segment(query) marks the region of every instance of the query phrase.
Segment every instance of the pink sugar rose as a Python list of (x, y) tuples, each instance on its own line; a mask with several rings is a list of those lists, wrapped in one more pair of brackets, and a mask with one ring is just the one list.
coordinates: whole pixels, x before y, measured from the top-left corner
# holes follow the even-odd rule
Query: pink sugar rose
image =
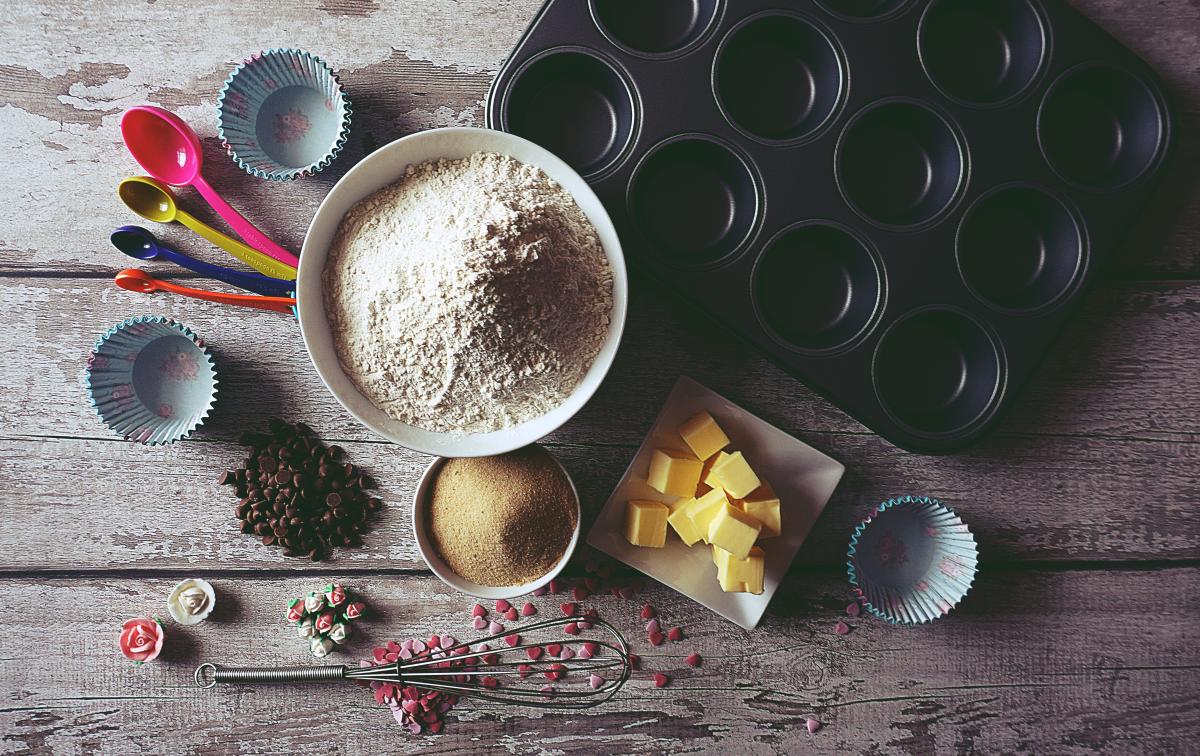
[(157, 621), (151, 618), (135, 618), (126, 621), (122, 626), (122, 630), (119, 637), (119, 647), (124, 656), (138, 663), (150, 661), (158, 657), (162, 649), (165, 637), (163, 629)]

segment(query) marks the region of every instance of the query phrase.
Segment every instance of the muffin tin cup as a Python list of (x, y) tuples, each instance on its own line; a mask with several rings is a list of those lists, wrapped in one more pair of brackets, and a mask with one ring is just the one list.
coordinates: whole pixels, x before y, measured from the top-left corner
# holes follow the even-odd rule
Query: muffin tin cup
[(1076, 289), (1086, 268), (1088, 247), (1086, 234), (1076, 212), (1045, 190), (1029, 184), (1012, 184), (993, 189), (976, 200), (963, 216), (956, 238), (956, 258), (964, 283), (976, 297), (995, 308), (1015, 313), (1032, 313), (1059, 303)]
[(149, 445), (170, 444), (188, 437), (210, 413), (216, 398), (218, 380), (214, 363), (205, 343), (190, 329), (168, 318), (147, 316), (128, 319), (112, 327), (98, 338), (88, 359), (85, 384), (89, 402), (104, 423), (125, 439)]
[(348, 138), (352, 111), (349, 100), (332, 69), (319, 58), (300, 49), (271, 49), (251, 56), (230, 73), (218, 97), (218, 135), (227, 151), (240, 168), (253, 175), (275, 181), (286, 181), (313, 174), (325, 168), (339, 154)]
[[(844, 54), (826, 31), (815, 20), (797, 13), (769, 11), (746, 18), (728, 32), (715, 55), (713, 69), (714, 96), (724, 116), (732, 126), (751, 138), (771, 144), (795, 144), (819, 135), (840, 109), (844, 99), (847, 78)], [(772, 76), (764, 77), (763, 71), (772, 71)]]
[(865, 23), (877, 22), (887, 20), (908, 9), (912, 4), (911, 0), (817, 0), (818, 4), (827, 12), (832, 15), (846, 21)]
[(635, 169), (629, 184), (628, 202), (629, 212), (641, 234), (649, 240), (658, 254), (673, 265), (691, 267), (710, 265), (727, 261), (746, 246), (760, 224), (763, 204), (762, 183), (748, 158), (730, 143), (705, 134), (685, 134), (666, 140), (650, 150)]
[(848, 348), (868, 334), (884, 308), (886, 285), (882, 266), (873, 247), (846, 227), (830, 221), (812, 221), (797, 224), (785, 229), (768, 242), (756, 263), (752, 283), (756, 314), (762, 326), (780, 343), (790, 349), (814, 355), (828, 354)]
[(932, 0), (922, 16), (918, 29), (918, 50), (925, 73), (946, 97), (968, 106), (993, 107), (1005, 104), (1028, 92), (1039, 78), (1050, 48), (1049, 33), (1039, 8), (1030, 0)]
[(1123, 188), (1145, 176), (1161, 162), (1168, 139), (1168, 122), (1164, 101), (1159, 91), (1145, 80), (1122, 68), (1102, 63), (1090, 63), (1078, 66), (1064, 73), (1050, 85), (1042, 101), (1037, 120), (1037, 135), (1044, 157), (1054, 171), (1065, 181), (1088, 190), (1111, 191)]
[(996, 337), (974, 317), (956, 308), (933, 306), (919, 309), (901, 317), (885, 331), (876, 348), (872, 365), (872, 375), (879, 402), (893, 419), (914, 434), (929, 437), (958, 435), (987, 420), (997, 407), (1006, 384), (1006, 359)]
[(630, 0), (590, 0), (589, 7), (594, 22), (611, 43), (632, 55), (653, 59), (665, 59), (686, 54), (704, 42), (718, 24), (723, 13), (726, 0), (655, 0), (649, 3), (630, 2)]
[(843, 130), (834, 155), (836, 180), (846, 202), (864, 219), (881, 227), (895, 229), (913, 229), (929, 225), (945, 215), (961, 197), (968, 177), (968, 159), (964, 140), (947, 115), (939, 113), (928, 104), (907, 98), (893, 97), (871, 103), (854, 116)]
[(546, 51), (528, 61), (514, 77), (501, 97), (502, 107), (501, 125), (503, 129), (537, 143), (553, 152), (586, 178), (594, 179), (619, 165), (636, 139), (641, 118), (640, 107), (627, 73), (611, 60), (580, 47), (562, 47)]
[(848, 550), (848, 578), (857, 598), (870, 613), (892, 624), (915, 625), (932, 621), (947, 614), (964, 599), (972, 587), (978, 567), (978, 547), (968, 527), (954, 511), (933, 498), (906, 496), (881, 503), (855, 528)]

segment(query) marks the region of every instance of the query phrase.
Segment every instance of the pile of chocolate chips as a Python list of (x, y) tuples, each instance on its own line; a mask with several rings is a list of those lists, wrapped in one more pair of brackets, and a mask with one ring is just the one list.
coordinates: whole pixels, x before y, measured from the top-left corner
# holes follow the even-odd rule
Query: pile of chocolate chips
[(218, 482), (223, 485), (233, 485), (240, 500), (236, 509), (242, 532), (259, 536), (264, 546), (279, 545), (285, 557), (308, 557), (315, 561), (329, 558), (333, 547), (361, 546), (369, 512), (380, 509), (383, 500), (368, 495), (367, 490), (374, 488), (373, 480), (352, 463), (342, 461), (343, 450), (336, 445), (327, 447), (304, 423), (291, 424), (273, 417), (269, 423), (269, 433), (246, 432), (240, 441), (250, 447), (242, 468), (222, 473)]

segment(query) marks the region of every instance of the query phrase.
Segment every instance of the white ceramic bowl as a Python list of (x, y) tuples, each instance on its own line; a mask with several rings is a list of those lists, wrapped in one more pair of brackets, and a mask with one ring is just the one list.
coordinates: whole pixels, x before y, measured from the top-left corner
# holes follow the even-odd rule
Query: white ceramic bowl
[[(528, 445), (554, 431), (579, 411), (599, 387), (614, 360), (624, 328), (628, 295), (628, 278), (618, 235), (602, 203), (580, 175), (555, 155), (528, 140), (503, 132), (474, 128), (443, 128), (413, 134), (390, 143), (370, 154), (340, 179), (318, 208), (304, 241), (297, 278), (298, 316), (306, 348), (322, 381), (351, 415), (380, 436), (419, 452), (450, 457), (488, 456), (503, 453)], [(479, 151), (496, 152), (538, 167), (570, 193), (596, 229), (613, 273), (613, 308), (607, 338), (591, 367), (574, 391), (555, 409), (524, 424), (488, 433), (466, 434), (431, 432), (393, 419), (362, 395), (339, 364), (323, 301), (322, 276), (330, 244), (344, 215), (358, 201), (401, 178), (407, 166), (438, 158), (461, 159)]]
[(447, 459), (440, 457), (432, 462), (422, 476), (414, 493), (412, 519), (415, 538), (419, 552), (433, 573), (451, 588), (468, 595), (491, 600), (511, 599), (528, 594), (546, 585), (561, 573), (570, 560), (577, 546), (581, 530), (581, 511), (578, 493), (569, 474), (557, 459), (547, 452), (562, 471), (570, 485), (575, 504), (576, 526), (563, 556), (550, 571), (536, 580), (525, 584), (506, 587), (490, 587), (469, 581), (458, 575), (440, 558), (429, 536), (426, 500), (435, 476)]

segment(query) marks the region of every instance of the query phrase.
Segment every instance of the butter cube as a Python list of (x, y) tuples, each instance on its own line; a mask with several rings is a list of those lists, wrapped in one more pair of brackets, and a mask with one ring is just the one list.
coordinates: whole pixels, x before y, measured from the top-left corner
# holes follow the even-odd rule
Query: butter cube
[(759, 537), (764, 539), (779, 536), (781, 532), (781, 502), (768, 483), (764, 484), (736, 504), (742, 511), (756, 518), (763, 526)]
[(662, 493), (675, 496), (689, 497), (693, 496), (704, 464), (683, 451), (656, 449), (652, 454), (647, 481), (650, 486)]
[(714, 545), (713, 550), (713, 560), (717, 567), (718, 581), (724, 592), (745, 592), (755, 594), (762, 594), (764, 587), (765, 563), (765, 552), (757, 546), (752, 548), (745, 559), (739, 559), (734, 555)]
[(691, 547), (698, 541), (702, 539), (703, 534), (688, 515), (688, 508), (696, 499), (680, 499), (670, 506), (670, 514), (667, 521), (687, 546)]
[(695, 453), (696, 457), (703, 460), (711, 457), (729, 444), (730, 440), (708, 412), (703, 411), (693, 416), (678, 428), (678, 432), (690, 449)]
[(658, 501), (640, 500), (630, 500), (627, 505), (625, 524), (625, 536), (630, 543), (636, 546), (660, 548), (665, 545), (667, 520), (669, 512), (668, 506)]
[(761, 482), (739, 450), (718, 460), (711, 469), (710, 477), (716, 480), (731, 498), (743, 498), (760, 486)]
[(704, 495), (693, 500), (687, 508), (687, 515), (695, 526), (702, 540), (709, 544), (708, 533), (709, 525), (720, 507), (728, 505), (728, 499), (720, 488), (715, 488)]
[(721, 488), (720, 484), (712, 475), (712, 468), (723, 459), (730, 455), (724, 451), (720, 451), (705, 460), (702, 468), (701, 483), (709, 489)]
[(756, 518), (736, 508), (727, 501), (714, 512), (708, 527), (707, 542), (732, 554), (739, 559), (745, 559), (759, 536), (762, 525)]

